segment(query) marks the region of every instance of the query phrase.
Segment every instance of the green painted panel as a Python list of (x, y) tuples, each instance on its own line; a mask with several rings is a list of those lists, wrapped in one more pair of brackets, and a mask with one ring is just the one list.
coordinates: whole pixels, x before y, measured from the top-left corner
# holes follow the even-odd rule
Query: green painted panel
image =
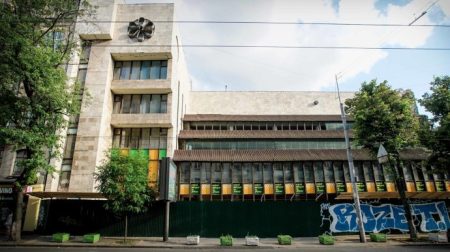
[(377, 183), (376, 181), (376, 191), (378, 191), (382, 192), (386, 191), (386, 184), (383, 182), (378, 181)]
[(275, 194), (279, 195), (284, 194), (285, 188), (284, 189), (284, 184), (278, 183), (274, 185), (275, 189)]
[(295, 186), (295, 190), (296, 194), (304, 194), (305, 192), (305, 187), (304, 183), (296, 183)]
[(364, 192), (366, 191), (366, 187), (364, 182), (357, 182), (356, 185), (357, 183), (358, 192)]
[(160, 149), (159, 152), (159, 157), (160, 161), (161, 159), (166, 157), (167, 155), (167, 150), (165, 149)]
[(445, 190), (444, 182), (442, 181), (435, 181), (436, 189), (437, 192), (444, 192)]
[(425, 190), (425, 183), (422, 181), (416, 181), (416, 188), (417, 192), (424, 192)]
[(200, 184), (196, 183), (197, 184), (191, 184), (191, 194), (194, 195), (199, 195), (200, 193)]
[(344, 183), (342, 182), (336, 182), (336, 188), (337, 192), (346, 192), (346, 187)]
[(261, 184), (257, 183), (259, 184), (254, 184), (254, 194), (257, 195), (262, 195), (264, 190), (263, 184)]
[(212, 184), (212, 193), (211, 191), (212, 195), (221, 195), (221, 184)]
[(316, 182), (315, 185), (316, 189), (316, 193), (318, 194), (320, 193), (324, 193), (325, 191), (325, 184), (321, 182)]
[(242, 194), (242, 184), (233, 184), (232, 191), (232, 193), (238, 195)]

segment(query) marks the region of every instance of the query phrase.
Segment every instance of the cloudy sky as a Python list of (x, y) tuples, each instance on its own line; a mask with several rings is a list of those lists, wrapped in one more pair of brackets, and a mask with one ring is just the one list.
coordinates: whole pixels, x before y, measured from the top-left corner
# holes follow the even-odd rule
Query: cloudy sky
[[(412, 89), (418, 98), (428, 90), (428, 84), (435, 76), (450, 75), (450, 51), (392, 50), (281, 49), (266, 48), (184, 48), (194, 90), (224, 90), (226, 84), (229, 90), (310, 90), (335, 91), (334, 75), (339, 73), (341, 90), (350, 91), (357, 91), (361, 83), (372, 79), (387, 80), (395, 88)], [(326, 22), (349, 23), (409, 24), (427, 9), (427, 14), (420, 18), (414, 25), (433, 24), (450, 24), (450, 0), (271, 0), (176, 0), (176, 20), (191, 21), (254, 21), (277, 22)], [(306, 46), (404, 47), (411, 48), (434, 47), (450, 47), (450, 27), (416, 27), (362, 26), (336, 26), (293, 24), (288, 25), (272, 24), (191, 24), (179, 23), (182, 44), (199, 45), (249, 45)], [(128, 3), (143, 2), (172, 2), (174, 1), (136, 0), (127, 0)]]

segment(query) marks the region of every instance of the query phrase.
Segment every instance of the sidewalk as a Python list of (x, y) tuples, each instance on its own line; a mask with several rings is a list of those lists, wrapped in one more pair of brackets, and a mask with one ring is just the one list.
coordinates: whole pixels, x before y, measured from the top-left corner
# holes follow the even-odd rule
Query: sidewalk
[[(82, 243), (82, 237), (78, 236), (72, 236), (68, 242), (62, 243), (51, 242), (51, 236), (24, 235), (21, 241), (17, 243), (10, 241), (0, 241), (0, 247), (11, 246), (53, 247), (111, 247), (144, 248), (196, 248), (200, 249), (213, 248), (219, 248), (219, 238), (200, 238), (200, 245), (186, 245), (186, 237), (177, 237), (169, 238), (169, 242), (163, 242), (161, 237), (130, 237), (125, 245), (122, 237), (102, 237), (100, 241), (94, 244)], [(427, 235), (421, 235), (419, 241), (411, 242), (408, 235), (388, 235), (388, 241), (385, 243), (380, 243), (370, 242), (369, 236), (367, 236), (368, 241), (366, 244), (360, 243), (358, 235), (346, 235), (344, 236), (336, 236), (336, 241), (334, 246), (343, 247), (375, 247), (398, 246), (450, 246), (450, 243), (435, 243), (426, 240)], [(320, 246), (325, 246), (320, 244), (317, 237), (298, 237), (293, 239), (292, 245), (278, 245), (276, 238), (260, 238), (260, 246), (256, 247), (252, 246), (245, 246), (245, 238), (233, 238), (233, 246), (228, 248), (245, 249), (284, 248), (289, 249), (304, 248), (308, 248)]]

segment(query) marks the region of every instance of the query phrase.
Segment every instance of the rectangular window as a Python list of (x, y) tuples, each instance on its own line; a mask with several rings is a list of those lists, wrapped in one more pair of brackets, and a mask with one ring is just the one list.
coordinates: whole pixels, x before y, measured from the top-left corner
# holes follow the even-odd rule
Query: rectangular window
[(292, 183), (294, 181), (293, 176), (291, 163), (283, 163), (284, 177), (286, 183)]
[(159, 113), (167, 113), (167, 95), (161, 95), (161, 104)]
[(151, 61), (143, 61), (141, 65), (143, 66), (141, 66), (140, 79), (143, 80), (150, 79), (150, 71)]
[(130, 78), (132, 80), (139, 80), (140, 77), (141, 63), (140, 61), (133, 61), (132, 64)]
[(201, 169), (200, 167), (201, 163), (196, 162), (192, 162), (194, 163), (191, 163), (191, 173), (190, 182), (193, 183), (199, 183), (200, 181), (200, 177)]
[(167, 60), (153, 60), (151, 61), (119, 61), (115, 62), (113, 78), (116, 80), (136, 80), (159, 79), (167, 79)]
[(263, 169), (264, 183), (273, 183), (273, 174), (272, 167), (271, 163), (264, 163), (263, 165)]
[(201, 183), (205, 183), (209, 184), (211, 181), (211, 164), (207, 162), (205, 163), (200, 163), (202, 164), (201, 177)]
[(424, 181), (424, 177), (421, 165), (421, 162), (411, 162), (413, 172), (415, 180), (416, 181)]
[(152, 61), (150, 72), (150, 79), (160, 79), (161, 63), (160, 61)]
[(116, 95), (114, 96), (113, 113), (119, 114), (117, 113), (120, 113), (121, 106), (122, 100), (122, 96), (120, 95)]
[(183, 162), (182, 164), (181, 162), (180, 173), (180, 183), (189, 183), (190, 181), (190, 163), (188, 162)]
[(351, 182), (351, 180), (349, 166), (348, 162), (343, 162), (343, 167), (345, 179), (346, 182)]
[(366, 181), (364, 179), (364, 175), (363, 166), (361, 162), (354, 162), (355, 174), (356, 182), (362, 182)]
[(123, 95), (122, 104), (122, 109), (121, 113), (126, 113), (124, 114), (130, 113), (131, 99), (131, 95)]
[(374, 181), (374, 175), (371, 162), (369, 161), (363, 163), (363, 167), (365, 179), (365, 181), (372, 182)]
[(385, 181), (386, 181), (390, 182), (395, 181), (395, 171), (387, 164), (383, 164), (382, 167), (384, 169), (382, 169), (385, 176)]
[(243, 183), (252, 183), (252, 164), (250, 163), (243, 163), (242, 168), (243, 179)]
[(240, 163), (234, 163), (232, 167), (232, 183), (242, 183), (242, 168)]
[(132, 130), (131, 128), (131, 133), (130, 148), (137, 149), (139, 145), (139, 140), (141, 136), (140, 131), (142, 130), (139, 128), (133, 128)]
[(140, 106), (141, 100), (141, 96), (139, 95), (132, 95), (132, 99), (131, 104), (130, 113), (135, 114), (139, 113)]
[(223, 163), (222, 166), (222, 183), (226, 184), (231, 183), (231, 167), (230, 163)]
[(314, 181), (314, 174), (313, 167), (311, 162), (305, 162), (304, 164), (304, 168), (305, 182), (309, 183), (313, 183)]
[(66, 138), (66, 144), (65, 146), (63, 158), (66, 159), (72, 159), (73, 157), (75, 146), (76, 138), (76, 134), (68, 134)]
[(160, 109), (161, 103), (161, 95), (153, 95), (151, 96), (150, 107), (150, 113), (157, 113), (159, 112), (161, 108)]
[(261, 163), (254, 163), (253, 166), (253, 182), (256, 183), (263, 183), (263, 171)]
[(403, 162), (402, 165), (404, 176), (405, 181), (414, 181), (413, 174), (411, 166), (411, 163), (409, 162)]
[(384, 175), (381, 165), (377, 162), (372, 162), (372, 164), (374, 172), (374, 177), (375, 181), (384, 181)]
[(142, 133), (140, 141), (140, 148), (145, 149), (149, 149), (150, 147), (150, 128), (142, 128)]
[(324, 175), (323, 166), (322, 162), (314, 162), (314, 172), (315, 182), (324, 182)]
[(338, 182), (345, 182), (345, 180), (343, 166), (342, 162), (336, 161), (337, 162), (333, 162), (333, 166), (335, 181)]
[(324, 169), (325, 182), (334, 182), (334, 176), (332, 163), (329, 161), (327, 161), (323, 163)]
[(294, 176), (295, 182), (300, 183), (300, 182), (304, 182), (304, 175), (302, 163), (296, 162), (293, 164)]
[(222, 173), (220, 165), (220, 163), (213, 163), (211, 164), (212, 178), (212, 183), (221, 183), (222, 179)]
[(150, 105), (151, 95), (142, 95), (142, 98), (140, 106), (140, 112), (141, 114), (145, 114), (150, 113)]
[(150, 143), (150, 148), (153, 149), (158, 149), (159, 147), (159, 146), (160, 128), (151, 128)]
[(283, 183), (284, 181), (283, 167), (282, 167), (281, 163), (275, 163), (273, 164), (274, 178), (274, 183)]
[(121, 129), (114, 129), (113, 132), (114, 132), (113, 135), (113, 148), (119, 148), (120, 146), (120, 141)]
[(121, 140), (121, 147), (124, 148), (129, 148), (130, 144), (130, 137), (129, 139), (130, 135), (130, 131), (132, 130), (128, 129), (122, 129)]
[(126, 61), (122, 63), (120, 78), (122, 80), (128, 80), (130, 76), (131, 68), (131, 63), (130, 61)]

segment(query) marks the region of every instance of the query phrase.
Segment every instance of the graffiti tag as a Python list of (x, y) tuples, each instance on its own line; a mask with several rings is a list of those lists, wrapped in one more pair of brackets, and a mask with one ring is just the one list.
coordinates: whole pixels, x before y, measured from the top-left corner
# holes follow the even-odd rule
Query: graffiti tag
[[(388, 204), (384, 204), (377, 206), (366, 204), (361, 204), (361, 210), (363, 217), (363, 223), (366, 232), (379, 232), (385, 230), (393, 229), (405, 232), (409, 230), (403, 206)], [(432, 202), (434, 203), (415, 204), (411, 204), (411, 207), (413, 216), (420, 220), (419, 230), (423, 232), (446, 231), (450, 228), (450, 220), (445, 202)], [(348, 203), (342, 203), (344, 204), (326, 205), (331, 218), (330, 229), (331, 232), (358, 232), (356, 212), (352, 204)]]

